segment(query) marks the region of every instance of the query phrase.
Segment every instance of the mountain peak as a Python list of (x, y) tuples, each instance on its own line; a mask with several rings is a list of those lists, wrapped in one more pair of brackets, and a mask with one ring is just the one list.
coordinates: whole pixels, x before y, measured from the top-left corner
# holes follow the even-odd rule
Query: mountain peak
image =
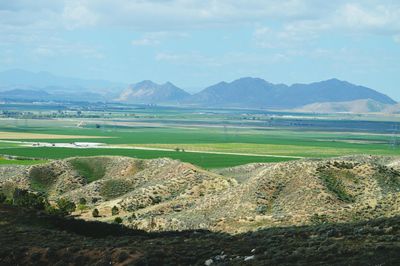
[(150, 80), (144, 80), (135, 84), (134, 85), (135, 87), (142, 86), (158, 86), (160, 85)]
[(162, 103), (166, 104), (173, 103), (177, 103), (186, 98), (190, 96), (190, 94), (179, 88), (170, 82), (165, 83), (160, 85), (150, 80), (145, 80), (138, 83), (134, 84), (130, 86), (124, 91), (123, 91), (118, 100), (123, 102), (134, 103), (141, 103), (145, 104)]
[(238, 82), (240, 83), (247, 82), (245, 83), (253, 82), (268, 83), (268, 82), (263, 79), (254, 77), (243, 77), (233, 81), (232, 83)]

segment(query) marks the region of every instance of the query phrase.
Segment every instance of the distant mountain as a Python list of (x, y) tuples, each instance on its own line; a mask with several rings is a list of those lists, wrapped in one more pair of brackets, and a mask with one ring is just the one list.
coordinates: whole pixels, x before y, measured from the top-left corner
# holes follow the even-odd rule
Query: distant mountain
[(117, 88), (122, 88), (125, 84), (101, 80), (90, 80), (57, 76), (47, 72), (32, 72), (18, 69), (14, 69), (0, 72), (0, 89), (2, 90), (28, 88), (45, 88), (46, 91), (53, 90), (79, 90), (84, 89), (88, 90), (107, 91)]
[(49, 100), (50, 96), (50, 94), (42, 90), (33, 90), (25, 89), (27, 90), (21, 89), (11, 89), (13, 90), (4, 91), (0, 91), (0, 99), (3, 100), (20, 100), (20, 99), (37, 101), (38, 100)]
[(49, 101), (87, 101), (92, 102), (103, 101), (117, 97), (122, 90), (126, 85), (119, 83), (102, 80), (89, 80), (57, 76), (46, 72), (40, 72), (36, 73), (23, 70), (16, 69), (0, 72), (0, 99), (28, 101), (30, 100)]
[(43, 90), (27, 89), (13, 89), (6, 91), (0, 91), (0, 100), (7, 101), (62, 101), (81, 102), (85, 101), (86, 102), (101, 102), (107, 100), (104, 96), (94, 93), (85, 91), (79, 92), (66, 92), (58, 91), (49, 93)]
[(282, 84), (273, 84), (258, 78), (241, 78), (230, 83), (222, 82), (207, 88), (200, 92), (192, 96), (188, 102), (199, 105), (230, 107), (270, 108), (294, 108), (318, 102), (339, 102), (369, 99), (385, 104), (395, 104), (396, 102), (389, 97), (374, 90), (362, 86), (358, 86), (345, 81), (334, 79), (308, 84), (296, 84), (289, 86)]
[[(89, 80), (57, 76), (46, 72), (40, 72), (36, 73), (18, 69), (0, 72), (0, 100), (20, 100), (27, 101), (31, 100), (50, 101), (87, 101), (92, 102), (105, 101), (117, 101), (123, 103), (128, 103), (181, 105), (211, 107), (228, 107), (278, 109), (299, 109), (304, 108), (317, 111), (318, 106), (326, 110), (373, 110), (381, 108), (390, 112), (396, 112), (397, 107), (392, 107), (393, 111), (388, 107), (381, 107), (380, 104), (387, 105), (395, 105), (395, 101), (389, 97), (372, 89), (336, 79), (329, 80), (307, 84), (294, 84), (290, 86), (283, 84), (274, 84), (259, 78), (246, 77), (230, 82), (221, 82), (206, 88), (200, 92), (192, 95), (170, 83), (160, 84), (147, 80), (130, 85), (102, 80)], [(370, 100), (370, 102), (359, 102), (354, 106), (343, 104), (335, 105), (331, 103), (351, 102), (361, 100)], [(330, 103), (328, 107), (326, 103)]]
[(162, 103), (167, 104), (179, 104), (183, 100), (189, 97), (190, 94), (169, 82), (161, 85), (148, 80), (144, 81), (130, 85), (127, 89), (123, 91), (117, 100), (121, 102), (130, 103), (144, 103), (148, 104), (151, 103), (158, 104)]

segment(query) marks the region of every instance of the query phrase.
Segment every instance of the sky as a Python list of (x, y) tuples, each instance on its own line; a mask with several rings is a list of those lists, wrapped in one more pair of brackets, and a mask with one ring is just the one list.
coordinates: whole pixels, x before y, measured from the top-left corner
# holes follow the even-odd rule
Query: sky
[(102, 0), (0, 0), (0, 71), (18, 68), (37, 72), (46, 71), (59, 75), (83, 78), (102, 79), (132, 83), (147, 79), (162, 83), (169, 81), (180, 87), (192, 92), (221, 81), (230, 81), (242, 77), (259, 77), (274, 83), (306, 83), (335, 78), (370, 87), (387, 94), (400, 101), (400, 16), (400, 0), (356, 0), (352, 1), (338, 0), (332, 1), (308, 0)]

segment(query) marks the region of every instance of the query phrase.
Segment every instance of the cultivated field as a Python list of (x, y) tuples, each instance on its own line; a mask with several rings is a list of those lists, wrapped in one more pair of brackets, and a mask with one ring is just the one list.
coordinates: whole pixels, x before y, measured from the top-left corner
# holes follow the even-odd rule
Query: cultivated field
[[(0, 154), (47, 159), (65, 158), (73, 156), (117, 155), (147, 159), (163, 157), (168, 157), (195, 164), (207, 168), (220, 168), (255, 162), (273, 162), (293, 160), (304, 158), (321, 158), (360, 154), (375, 155), (398, 155), (400, 139), (397, 134), (400, 118), (374, 115), (366, 116), (344, 115), (319, 115), (270, 112), (260, 110), (212, 109), (169, 108), (141, 106), (108, 106), (100, 108), (89, 106), (58, 106), (22, 105), (13, 107), (13, 117), (4, 114), (0, 120)], [(76, 143), (102, 143), (100, 147), (81, 148), (68, 147)], [(32, 145), (36, 142), (49, 143), (45, 145)], [(52, 147), (51, 143), (59, 143)], [(5, 105), (4, 109), (12, 107)]]

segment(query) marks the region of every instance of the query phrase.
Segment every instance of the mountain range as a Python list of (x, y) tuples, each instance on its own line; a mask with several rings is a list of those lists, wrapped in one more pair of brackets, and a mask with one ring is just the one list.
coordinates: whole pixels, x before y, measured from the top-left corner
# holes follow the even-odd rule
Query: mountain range
[(350, 108), (355, 100), (355, 106), (364, 105), (359, 110), (370, 112), (389, 110), (393, 113), (400, 110), (392, 98), (372, 89), (336, 79), (332, 79), (308, 84), (298, 84), (288, 85), (271, 83), (259, 78), (246, 77), (229, 82), (221, 82), (206, 88), (195, 94), (191, 94), (169, 82), (158, 84), (148, 80), (130, 85), (102, 80), (86, 80), (73, 78), (59, 77), (46, 72), (35, 73), (22, 70), (8, 70), (0, 73), (0, 99), (5, 100), (73, 101), (104, 102), (117, 102), (129, 104), (149, 104), (212, 107), (265, 108), (273, 109), (300, 110), (318, 112), (321, 107), (324, 111), (344, 112), (358, 109)]

